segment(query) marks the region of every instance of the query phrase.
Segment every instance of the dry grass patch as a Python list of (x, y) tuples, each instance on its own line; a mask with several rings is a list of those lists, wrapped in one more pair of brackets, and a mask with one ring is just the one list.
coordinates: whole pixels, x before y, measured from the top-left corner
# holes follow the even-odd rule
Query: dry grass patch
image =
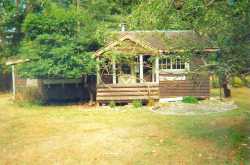
[(250, 103), (247, 101), (250, 94), (250, 89), (235, 89), (233, 93), (236, 101), (240, 107), (239, 109), (224, 113), (202, 116), (167, 116), (149, 112), (147, 108), (135, 109), (134, 108), (118, 111), (96, 109), (79, 106), (26, 106), (20, 107), (11, 103), (9, 95), (0, 95), (0, 164), (44, 164), (44, 162), (51, 164), (136, 164), (228, 164), (232, 164), (249, 163), (249, 120)]

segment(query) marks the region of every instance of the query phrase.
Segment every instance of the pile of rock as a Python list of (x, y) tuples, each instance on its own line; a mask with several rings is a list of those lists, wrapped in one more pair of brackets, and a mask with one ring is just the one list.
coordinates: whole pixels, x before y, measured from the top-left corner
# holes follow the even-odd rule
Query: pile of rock
[(206, 114), (223, 112), (228, 111), (235, 109), (239, 108), (238, 107), (233, 101), (229, 100), (224, 100), (222, 101), (218, 99), (212, 98), (209, 100), (205, 100), (201, 101), (200, 100), (198, 104), (183, 103), (179, 101), (180, 102), (175, 102), (163, 103), (156, 106), (152, 108), (152, 111), (155, 112), (162, 114), (171, 115), (199, 115)]

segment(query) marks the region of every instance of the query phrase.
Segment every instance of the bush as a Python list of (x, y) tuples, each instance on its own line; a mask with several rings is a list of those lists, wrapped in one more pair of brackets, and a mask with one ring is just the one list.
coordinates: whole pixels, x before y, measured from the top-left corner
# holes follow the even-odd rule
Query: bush
[(211, 79), (212, 85), (212, 87), (215, 88), (219, 88), (220, 86), (219, 82), (219, 78), (216, 76), (212, 76), (212, 81)]
[(110, 101), (108, 105), (109, 105), (110, 108), (112, 108), (116, 107), (116, 103), (114, 101)]
[(198, 103), (198, 99), (195, 97), (191, 96), (187, 96), (183, 98), (182, 102), (185, 103), (197, 104)]
[(240, 87), (244, 86), (244, 82), (238, 77), (233, 77), (232, 82), (232, 86), (235, 87)]
[(138, 100), (133, 100), (132, 103), (133, 107), (136, 108), (142, 107), (142, 101)]

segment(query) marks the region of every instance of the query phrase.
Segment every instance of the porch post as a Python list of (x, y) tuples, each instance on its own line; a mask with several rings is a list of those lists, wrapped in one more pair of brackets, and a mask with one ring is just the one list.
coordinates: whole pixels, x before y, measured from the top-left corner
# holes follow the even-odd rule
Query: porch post
[(15, 76), (15, 65), (13, 64), (11, 65), (12, 71), (12, 88), (13, 96), (13, 100), (15, 100), (16, 94), (16, 86), (15, 81), (16, 83)]
[(156, 82), (159, 83), (159, 56), (156, 56), (155, 63), (155, 70), (156, 78)]
[(96, 68), (96, 72), (97, 78), (96, 76), (97, 85), (101, 84), (100, 83), (101, 78), (100, 77), (100, 70), (99, 61), (99, 57), (97, 57), (97, 63)]
[(140, 55), (139, 58), (140, 66), (140, 70), (139, 70), (140, 72), (139, 77), (140, 75), (139, 79), (140, 77), (140, 83), (143, 83), (143, 55)]
[(152, 63), (152, 82), (155, 82), (155, 63)]
[(113, 84), (116, 84), (116, 65), (115, 60), (116, 59), (112, 58), (112, 74)]

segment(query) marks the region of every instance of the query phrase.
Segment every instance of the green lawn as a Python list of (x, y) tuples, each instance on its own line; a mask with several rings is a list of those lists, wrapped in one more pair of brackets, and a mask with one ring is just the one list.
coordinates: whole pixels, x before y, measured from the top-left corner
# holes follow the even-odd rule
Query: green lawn
[(228, 112), (203, 116), (167, 116), (150, 112), (146, 108), (125, 110), (127, 109), (118, 107), (118, 109), (124, 109), (123, 111), (108, 110), (91, 108), (87, 109), (82, 106), (27, 106), (21, 107), (11, 103), (9, 94), (0, 94), (0, 164), (94, 164), (115, 164), (113, 165), (126, 164), (145, 165), (150, 164), (154, 165), (159, 164), (197, 165), (210, 164), (230, 164), (241, 165), (250, 164), (250, 89), (245, 88), (233, 89), (233, 98), (239, 106), (239, 109)]

